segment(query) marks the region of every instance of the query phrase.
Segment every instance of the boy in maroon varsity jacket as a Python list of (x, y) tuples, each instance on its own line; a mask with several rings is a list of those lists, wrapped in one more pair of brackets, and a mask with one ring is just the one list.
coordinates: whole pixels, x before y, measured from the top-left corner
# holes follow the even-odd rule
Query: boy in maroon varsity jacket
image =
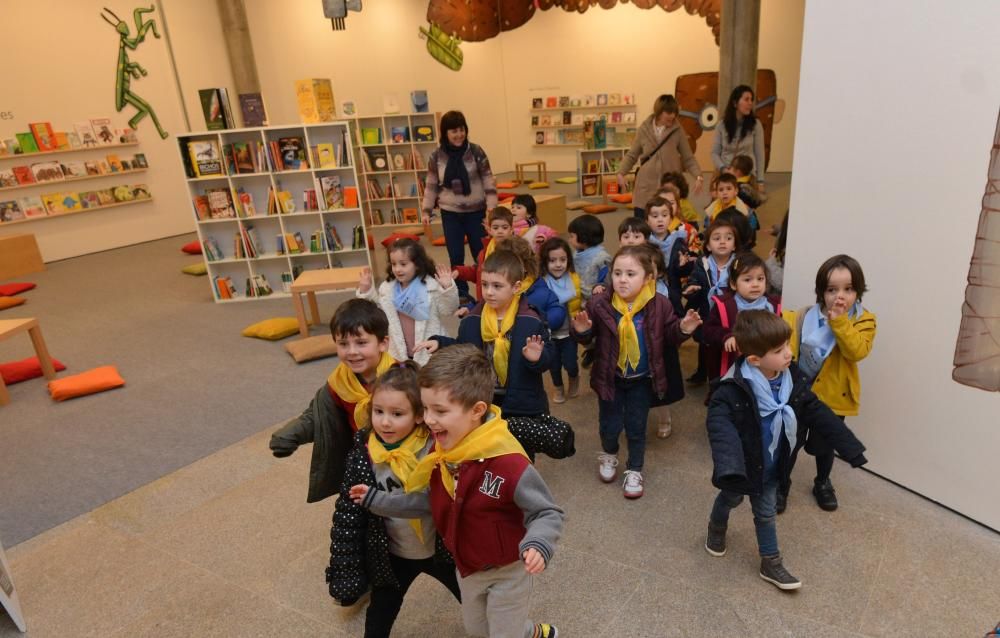
[(564, 513), (554, 502), (548, 488), (510, 432), (497, 407), (489, 404), (494, 392), (492, 364), (476, 347), (463, 343), (437, 351), (419, 374), (425, 421), (436, 444), (412, 472), (405, 495), (368, 489), (365, 485), (351, 487), (351, 499), (379, 516), (417, 517), (431, 513), (438, 532), (454, 558), (459, 575), (464, 627), (470, 635), (539, 638), (553, 638), (559, 634), (553, 625), (528, 621), (533, 575), (542, 572), (550, 562), (563, 527)]

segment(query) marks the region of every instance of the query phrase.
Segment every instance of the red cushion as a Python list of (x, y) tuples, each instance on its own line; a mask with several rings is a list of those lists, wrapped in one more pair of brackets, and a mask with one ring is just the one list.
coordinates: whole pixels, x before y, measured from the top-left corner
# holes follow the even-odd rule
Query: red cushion
[(513, 181), (506, 182), (500, 182), (496, 183), (496, 187), (499, 188), (506, 189), (513, 188), (519, 185), (519, 182)]
[(609, 200), (616, 203), (633, 203), (633, 193), (626, 193), (624, 194), (609, 195)]
[(12, 296), (35, 288), (37, 286), (33, 283), (12, 283), (10, 284), (0, 285), (0, 296)]
[(518, 193), (501, 191), (497, 193), (498, 200), (514, 199)]
[[(43, 375), (38, 358), (32, 357), (26, 359), (0, 364), (0, 377), (2, 377), (5, 384), (10, 385), (23, 381), (39, 377)], [(66, 369), (65, 365), (55, 359), (51, 360), (56, 371), (61, 371)]]
[(408, 233), (396, 232), (382, 240), (381, 243), (384, 247), (388, 248), (391, 244), (400, 239), (411, 239), (419, 242), (419, 237), (413, 234)]
[(202, 254), (203, 252), (201, 243), (197, 240), (195, 240), (181, 247), (182, 251), (189, 254)]

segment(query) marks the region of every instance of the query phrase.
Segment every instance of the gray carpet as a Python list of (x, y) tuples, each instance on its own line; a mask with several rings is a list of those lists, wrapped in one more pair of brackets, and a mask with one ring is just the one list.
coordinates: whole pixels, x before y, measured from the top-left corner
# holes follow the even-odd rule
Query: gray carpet
[[(63, 376), (101, 365), (115, 364), (128, 384), (124, 388), (63, 403), (51, 402), (43, 378), (10, 386), (11, 404), (0, 410), (0, 540), (9, 547), (292, 416), (302, 410), (336, 363), (336, 358), (297, 365), (279, 343), (240, 337), (241, 328), (264, 318), (294, 315), (290, 298), (219, 305), (212, 303), (207, 278), (182, 275), (179, 268), (201, 259), (178, 250), (195, 236), (186, 235), (49, 264), (47, 271), (18, 279), (37, 283), (39, 288), (24, 294), (29, 303), (3, 312), (2, 318), (38, 317), (51, 353), (69, 367)], [(760, 211), (763, 228), (780, 220), (788, 201), (788, 175), (770, 176), (771, 199)], [(28, 338), (0, 341), (0, 362), (34, 355)], [(684, 421), (703, 419), (704, 409), (698, 399), (677, 405)], [(320, 311), (327, 321), (344, 295), (320, 295)], [(611, 250), (617, 243), (613, 232), (624, 212), (603, 216)], [(582, 423), (594, 420), (592, 410), (559, 415)], [(563, 193), (574, 200), (576, 185), (556, 185), (546, 193)], [(758, 252), (766, 256), (770, 238), (762, 232)], [(691, 370), (690, 349), (684, 355), (685, 369)], [(434, 257), (443, 258), (443, 249), (437, 249)]]

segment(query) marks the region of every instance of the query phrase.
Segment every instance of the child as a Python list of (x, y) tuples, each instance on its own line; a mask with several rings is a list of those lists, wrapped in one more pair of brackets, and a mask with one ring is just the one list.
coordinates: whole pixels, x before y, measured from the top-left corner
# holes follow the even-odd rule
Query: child
[[(564, 516), (538, 472), (532, 467), (519, 443), (510, 434), (498, 407), (488, 404), (493, 392), (494, 365), (472, 345), (459, 345), (436, 352), (418, 375), (426, 423), (435, 442), (434, 450), (422, 459), (410, 476), (405, 495), (391, 494), (361, 484), (350, 489), (350, 498), (378, 515), (401, 517), (432, 515), (436, 528), (453, 556), (459, 575), (465, 632), (477, 636), (524, 636), (528, 638), (555, 638), (559, 631), (548, 623), (534, 624), (528, 620), (534, 575), (542, 572), (550, 563), (563, 528)], [(489, 271), (485, 271), (487, 296), (490, 292)]]
[(749, 215), (749, 211), (745, 204), (738, 198), (738, 183), (737, 179), (734, 175), (727, 173), (723, 173), (717, 177), (717, 183), (715, 187), (715, 193), (716, 199), (705, 209), (706, 219), (706, 226), (710, 224), (722, 210), (731, 207), (735, 207), (738, 211), (744, 215)]
[(514, 234), (526, 240), (533, 251), (537, 256), (542, 244), (547, 240), (558, 235), (556, 231), (548, 226), (538, 224), (536, 215), (537, 207), (534, 198), (529, 194), (520, 194), (515, 196), (511, 204), (511, 210), (514, 217), (513, 229)]
[[(706, 232), (706, 244), (707, 254), (696, 261), (683, 294), (687, 299), (687, 308), (695, 308), (704, 321), (708, 318), (713, 298), (728, 289), (729, 269), (735, 249), (739, 242), (739, 233), (732, 223), (725, 220), (718, 220), (710, 225)], [(701, 331), (694, 336), (699, 343), (698, 369), (686, 380), (693, 384), (702, 384), (708, 380), (708, 352), (705, 346)]]
[(663, 174), (660, 181), (661, 193), (664, 186), (668, 185), (672, 185), (678, 190), (679, 196), (678, 204), (680, 209), (681, 216), (686, 222), (691, 224), (697, 229), (701, 217), (688, 198), (690, 192), (687, 182), (682, 173), (678, 172), (668, 172)]
[[(793, 327), (792, 350), (799, 367), (812, 383), (812, 391), (841, 418), (858, 415), (861, 389), (857, 363), (867, 357), (871, 351), (877, 328), (875, 315), (861, 305), (862, 296), (867, 290), (864, 274), (859, 263), (849, 256), (841, 254), (828, 259), (819, 268), (815, 282), (816, 304), (785, 316)], [(832, 449), (820, 438), (813, 439), (811, 432), (808, 440), (799, 443), (792, 452), (792, 465), (803, 442), (807, 452), (815, 456), (817, 472), (812, 492), (820, 508), (827, 511), (835, 511), (839, 505), (830, 478), (834, 458)], [(779, 513), (785, 509), (789, 485), (778, 496)]]
[(750, 210), (758, 208), (762, 204), (762, 199), (758, 191), (757, 186), (756, 178), (754, 174), (754, 163), (752, 158), (747, 155), (737, 155), (733, 159), (727, 171), (737, 178), (738, 196)]
[(295, 452), (299, 445), (313, 442), (307, 503), (317, 502), (339, 492), (344, 473), (346, 456), (351, 448), (354, 433), (369, 423), (369, 388), (376, 378), (396, 362), (389, 354), (388, 319), (378, 305), (366, 299), (348, 299), (338, 307), (330, 323), (330, 327), (340, 362), (302, 414), (272, 435), (269, 447), (277, 458), (286, 457)]
[(514, 254), (521, 260), (524, 272), (524, 277), (521, 283), (522, 294), (526, 301), (540, 313), (545, 318), (547, 326), (559, 326), (566, 322), (566, 309), (559, 301), (557, 297), (549, 288), (542, 277), (539, 277), (539, 264), (538, 259), (527, 242), (519, 237), (511, 237), (499, 243), (497, 249), (509, 251)]
[(739, 354), (732, 331), (733, 326), (739, 313), (750, 309), (764, 309), (781, 317), (780, 299), (766, 295), (768, 290), (766, 265), (760, 257), (750, 252), (744, 252), (737, 255), (730, 264), (728, 281), (729, 290), (713, 297), (709, 316), (702, 329), (702, 336), (708, 350), (708, 372), (710, 380), (723, 376)]
[(793, 363), (789, 340), (792, 331), (781, 318), (768, 311), (751, 310), (740, 314), (734, 327), (736, 343), (742, 355), (718, 385), (708, 408), (707, 425), (714, 466), (712, 484), (721, 490), (715, 500), (710, 516), (705, 547), (709, 554), (720, 557), (727, 553), (726, 535), (730, 511), (742, 502), (745, 494), (750, 496), (758, 547), (761, 558), (759, 576), (782, 590), (799, 589), (802, 583), (783, 567), (776, 534), (775, 515), (776, 493), (788, 483), (791, 469), (790, 456), (806, 423), (856, 468), (866, 463), (863, 446), (843, 423), (810, 391), (808, 380)]
[[(571, 249), (566, 241), (560, 238), (553, 238), (546, 241), (541, 247), (539, 257), (539, 265), (544, 274), (543, 281), (557, 298), (560, 305), (565, 308), (569, 317), (575, 316), (581, 310), (581, 293), (580, 280), (574, 269)], [(564, 319), (561, 325), (550, 324), (554, 355), (550, 372), (555, 390), (554, 402), (558, 404), (564, 403), (567, 396), (574, 399), (579, 393), (579, 372), (576, 343), (569, 335), (569, 321)], [(563, 391), (562, 368), (567, 369), (569, 392)]]
[(414, 353), (414, 345), (444, 331), (441, 320), (452, 314), (458, 307), (458, 291), (452, 280), (451, 270), (445, 266), (435, 266), (420, 243), (409, 238), (395, 240), (387, 249), (389, 261), (386, 281), (379, 286), (377, 293), (373, 286), (371, 269), (363, 269), (356, 295), (378, 303), (389, 319), (390, 354), (394, 359), (401, 361), (412, 358), (419, 364), (425, 364), (430, 355), (425, 352)]
[[(648, 238), (652, 232), (648, 224), (640, 218), (634, 217), (626, 217), (618, 226), (619, 247), (634, 246), (645, 246), (648, 242)], [(592, 294), (596, 296), (612, 286), (610, 265), (601, 269), (599, 273), (598, 285), (593, 288)]]
[[(497, 206), (489, 216), (488, 233), (491, 239), (478, 254), (475, 266), (458, 265), (453, 267), (459, 281), (476, 282), (476, 300), (482, 300), (482, 292), (479, 277), (485, 258), (492, 254), (496, 248), (497, 243), (513, 235), (513, 216), (510, 210), (502, 206)], [(464, 316), (460, 309), (459, 316)]]
[(347, 467), (333, 517), (330, 566), (326, 570), (330, 595), (344, 606), (352, 605), (371, 587), (371, 599), (366, 614), (365, 638), (388, 638), (409, 586), (423, 572), (443, 583), (460, 602), (460, 596), (453, 560), (434, 529), (433, 518), (429, 515), (408, 519), (374, 516), (350, 500), (349, 491), (352, 486), (361, 484), (389, 494), (405, 489), (417, 463), (430, 452), (433, 442), (425, 425), (415, 362), (409, 361), (392, 367), (375, 381), (371, 393), (371, 426), (360, 431), (354, 436), (354, 446), (347, 457)]
[(595, 342), (602, 356), (596, 359), (591, 375), (591, 385), (599, 399), (599, 428), (603, 451), (599, 457), (599, 476), (606, 484), (614, 481), (617, 473), (619, 436), (624, 428), (628, 442), (628, 456), (623, 488), (624, 497), (632, 499), (643, 496), (643, 468), (646, 427), (651, 400), (667, 393), (667, 380), (662, 353), (667, 343), (678, 346), (700, 325), (701, 319), (693, 309), (679, 322), (668, 299), (655, 293), (653, 281), (655, 273), (649, 248), (638, 246), (621, 248), (614, 258), (612, 270), (613, 289), (593, 297), (585, 310), (572, 319), (572, 335), (582, 343)]
[(595, 215), (583, 214), (572, 220), (568, 225), (569, 243), (574, 249), (573, 259), (576, 271), (580, 278), (581, 286), (581, 291), (584, 301), (589, 300), (594, 287), (603, 281), (603, 277), (599, 277), (600, 270), (610, 264), (611, 258), (603, 246), (604, 238), (604, 229), (602, 223)]

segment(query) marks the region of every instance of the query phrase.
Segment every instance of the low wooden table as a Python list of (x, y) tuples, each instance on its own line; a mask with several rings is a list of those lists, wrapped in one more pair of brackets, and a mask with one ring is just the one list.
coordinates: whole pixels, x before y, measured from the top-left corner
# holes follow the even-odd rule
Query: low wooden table
[[(0, 320), (0, 341), (19, 333), (27, 332), (31, 340), (45, 378), (54, 379), (57, 375), (42, 335), (40, 327), (36, 318)], [(9, 392), (0, 376), (0, 405), (7, 405), (10, 401)]]
[(315, 294), (320, 291), (327, 291), (342, 290), (354, 288), (359, 284), (362, 271), (364, 267), (347, 267), (343, 268), (305, 270), (292, 282), (291, 293), (301, 336), (309, 337), (309, 324), (306, 319), (302, 298), (303, 293), (307, 295), (313, 325), (320, 325), (319, 311)]
[(539, 181), (543, 182), (547, 182), (547, 167), (545, 161), (533, 161), (529, 162), (515, 162), (515, 179), (519, 184), (523, 184), (527, 183), (525, 179), (525, 173), (524, 172), (526, 168), (533, 168), (537, 169)]

